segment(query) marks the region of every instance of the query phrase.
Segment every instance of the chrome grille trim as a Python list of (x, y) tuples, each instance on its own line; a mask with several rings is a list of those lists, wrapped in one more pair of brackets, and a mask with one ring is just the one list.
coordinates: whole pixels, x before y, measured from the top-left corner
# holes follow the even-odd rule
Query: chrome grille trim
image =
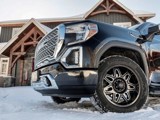
[(51, 60), (55, 60), (57, 56), (57, 55), (61, 49), (62, 45), (57, 50), (57, 47), (59, 43), (63, 44), (64, 41), (65, 29), (64, 25), (60, 25), (54, 29), (48, 34), (44, 37), (42, 39), (38, 44), (36, 49), (35, 56), (35, 68), (38, 68), (48, 64)]
[(42, 39), (38, 45), (37, 50), (36, 48), (36, 53), (35, 60), (36, 66), (37, 68), (39, 64), (40, 66), (40, 62), (41, 63), (47, 60), (47, 61), (51, 59), (55, 59), (53, 55), (54, 55), (54, 51), (55, 49), (56, 43), (58, 40), (58, 28), (55, 28), (53, 31), (43, 38)]

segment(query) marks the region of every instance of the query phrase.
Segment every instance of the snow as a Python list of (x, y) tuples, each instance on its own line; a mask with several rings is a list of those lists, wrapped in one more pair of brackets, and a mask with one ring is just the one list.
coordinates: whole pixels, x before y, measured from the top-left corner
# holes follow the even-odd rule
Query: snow
[[(8, 43), (4, 42), (6, 43), (0, 43), (0, 50)], [(0, 30), (0, 32), (1, 32), (1, 31)]]
[(133, 120), (148, 120), (153, 119), (151, 120), (156, 120), (160, 118), (160, 98), (154, 98), (150, 99), (148, 107), (131, 113), (110, 113), (112, 112), (104, 113), (102, 114), (95, 110), (95, 109), (91, 104), (89, 99), (83, 99), (78, 103), (71, 102), (69, 103), (61, 104), (59, 105), (55, 103), (48, 97), (43, 96), (39, 93), (33, 90), (32, 87), (14, 87), (10, 88), (0, 88), (0, 120), (128, 120), (126, 119)]

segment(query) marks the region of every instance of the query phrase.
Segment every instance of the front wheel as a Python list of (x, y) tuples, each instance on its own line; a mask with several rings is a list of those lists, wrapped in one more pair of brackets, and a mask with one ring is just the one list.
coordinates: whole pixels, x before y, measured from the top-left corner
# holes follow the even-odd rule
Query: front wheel
[(51, 98), (55, 103), (59, 104), (63, 104), (69, 102), (79, 102), (81, 98), (77, 98), (63, 97), (57, 97), (51, 96)]
[(112, 56), (103, 60), (100, 65), (99, 70), (99, 81), (94, 97), (95, 102), (97, 102), (97, 104), (103, 111), (120, 112), (131, 112), (140, 109), (145, 103), (147, 99), (148, 93), (148, 86), (146, 77), (143, 71), (137, 63), (136, 63), (132, 60), (126, 57), (120, 56)]

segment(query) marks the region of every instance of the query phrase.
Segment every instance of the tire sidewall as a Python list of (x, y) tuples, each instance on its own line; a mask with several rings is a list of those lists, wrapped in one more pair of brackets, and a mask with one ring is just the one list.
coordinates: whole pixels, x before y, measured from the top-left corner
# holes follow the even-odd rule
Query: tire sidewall
[[(139, 110), (143, 105), (146, 101), (148, 94), (148, 86), (146, 77), (143, 71), (137, 63), (136, 63), (132, 60), (126, 57), (120, 56), (111, 56), (113, 57), (109, 57), (104, 60), (103, 63), (101, 63), (99, 70), (99, 80), (98, 84), (97, 89), (96, 91), (100, 101), (106, 112), (106, 109), (112, 112), (131, 112), (137, 110)], [(129, 106), (123, 107), (119, 107), (113, 104), (109, 101), (108, 101), (103, 92), (103, 88), (102, 83), (103, 85), (103, 79), (107, 72), (107, 71), (116, 66), (124, 66), (133, 72), (139, 80), (138, 79), (140, 87), (139, 93), (140, 91), (139, 96), (135, 102)]]

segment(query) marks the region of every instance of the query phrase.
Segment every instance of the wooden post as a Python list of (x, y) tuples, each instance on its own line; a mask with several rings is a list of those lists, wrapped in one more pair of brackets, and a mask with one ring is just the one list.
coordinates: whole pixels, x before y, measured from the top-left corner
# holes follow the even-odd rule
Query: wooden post
[(23, 83), (23, 76), (24, 64), (24, 60), (22, 59), (20, 59), (20, 77), (19, 77), (20, 79), (19, 84), (20, 82), (21, 87)]
[(12, 76), (12, 56), (13, 58), (12, 53), (10, 53), (9, 64), (8, 75), (11, 76)]

